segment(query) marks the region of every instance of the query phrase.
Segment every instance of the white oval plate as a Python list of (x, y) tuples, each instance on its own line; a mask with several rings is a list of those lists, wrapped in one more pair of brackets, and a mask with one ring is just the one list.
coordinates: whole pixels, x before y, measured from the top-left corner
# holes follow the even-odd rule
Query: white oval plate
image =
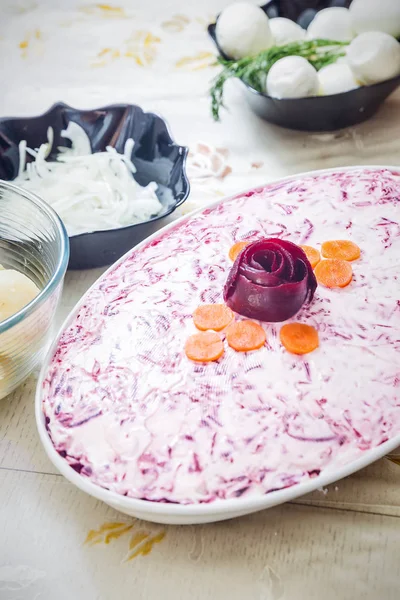
[[(400, 432), (384, 443), (367, 451), (359, 458), (339, 468), (324, 469), (317, 477), (296, 484), (290, 487), (254, 497), (240, 497), (235, 499), (219, 500), (204, 504), (181, 504), (154, 502), (126, 497), (98, 486), (77, 473), (56, 451), (47, 432), (42, 405), (42, 389), (45, 376), (61, 335), (70, 324), (91, 290), (89, 290), (67, 318), (46, 357), (39, 378), (36, 396), (36, 420), (40, 438), (48, 456), (57, 469), (71, 482), (83, 491), (98, 499), (103, 501), (115, 509), (132, 516), (159, 523), (174, 524), (187, 524), (211, 522), (233, 518), (275, 506), (294, 499), (345, 477), (363, 468), (391, 452), (400, 445)], [(368, 166), (366, 167), (350, 167), (308, 172), (284, 178), (278, 182), (285, 182), (309, 176), (364, 169), (385, 169), (398, 172), (398, 167)], [(179, 224), (192, 218), (194, 214), (201, 213), (205, 209), (201, 209), (176, 221), (175, 221), (140, 244), (136, 249), (140, 248)], [(122, 263), (131, 251), (119, 260), (117, 264)], [(221, 204), (220, 199), (210, 206)], [(107, 277), (108, 270), (102, 277)]]

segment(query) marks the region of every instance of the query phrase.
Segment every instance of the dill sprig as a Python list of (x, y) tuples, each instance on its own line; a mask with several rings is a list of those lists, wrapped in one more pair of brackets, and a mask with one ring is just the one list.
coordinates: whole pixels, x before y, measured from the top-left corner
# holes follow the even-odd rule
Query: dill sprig
[(281, 46), (275, 46), (263, 51), (256, 56), (248, 57), (238, 60), (229, 60), (219, 57), (218, 62), (222, 65), (223, 69), (220, 74), (216, 77), (210, 90), (212, 115), (215, 120), (219, 120), (220, 109), (224, 107), (223, 100), (224, 85), (229, 78), (239, 78), (258, 92), (265, 92), (265, 86), (266, 76), (275, 62), (287, 56), (300, 56), (305, 58), (318, 70), (337, 61), (341, 57), (345, 55), (343, 48), (349, 42), (343, 42), (321, 39), (307, 41), (295, 42)]

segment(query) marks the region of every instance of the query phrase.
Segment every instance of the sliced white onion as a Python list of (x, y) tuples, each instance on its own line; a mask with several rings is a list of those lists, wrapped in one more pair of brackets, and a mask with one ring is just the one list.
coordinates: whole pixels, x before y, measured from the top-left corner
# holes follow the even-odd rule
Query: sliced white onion
[[(70, 236), (93, 231), (118, 228), (145, 221), (159, 214), (163, 208), (156, 194), (157, 185), (153, 182), (142, 188), (133, 177), (136, 169), (131, 159), (134, 140), (130, 138), (126, 141), (123, 154), (118, 153), (113, 147), (107, 147), (106, 151), (92, 154), (89, 137), (78, 124), (70, 122), (66, 130), (61, 132), (61, 136), (71, 141), (71, 148), (59, 148), (56, 160), (52, 161), (47, 160), (54, 144), (54, 132), (50, 127), (47, 133), (48, 141), (35, 150), (27, 147), (26, 141), (22, 140), (19, 145), (20, 163), (19, 173), (15, 183), (39, 195), (54, 208), (62, 219)], [(35, 159), (27, 163), (27, 155)]]

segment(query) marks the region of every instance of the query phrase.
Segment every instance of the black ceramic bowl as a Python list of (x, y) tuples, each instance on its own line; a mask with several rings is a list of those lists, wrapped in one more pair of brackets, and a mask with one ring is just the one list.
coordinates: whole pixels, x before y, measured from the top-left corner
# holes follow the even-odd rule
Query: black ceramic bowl
[[(355, 125), (367, 120), (374, 115), (385, 100), (400, 84), (400, 76), (391, 79), (377, 84), (361, 87), (351, 91), (334, 95), (293, 99), (277, 99), (257, 91), (244, 82), (247, 101), (256, 114), (268, 121), (277, 125), (291, 129), (307, 131), (332, 131)], [(271, 19), (280, 16), (289, 18), (306, 28), (319, 10), (333, 6), (347, 7), (352, 3), (348, 0), (272, 0), (261, 7)], [(216, 24), (214, 23), (207, 28), (222, 57), (228, 58), (219, 47), (216, 39), (215, 28)]]
[(58, 102), (47, 112), (37, 117), (29, 118), (0, 118), (0, 179), (13, 180), (18, 174), (19, 160), (18, 143), (25, 138), (29, 147), (34, 148), (47, 141), (47, 128), (52, 127), (54, 131), (54, 148), (68, 145), (68, 141), (60, 135), (70, 121), (76, 122), (84, 129), (90, 139), (93, 152), (105, 151), (106, 146), (113, 146), (119, 152), (123, 152), (126, 140), (132, 136), (135, 142), (132, 154), (132, 160), (137, 170), (135, 178), (139, 184), (144, 186), (154, 180), (158, 185), (157, 195), (164, 208), (162, 214), (147, 221), (122, 228), (81, 234), (70, 237), (70, 269), (85, 269), (109, 265), (120, 257), (136, 244), (155, 231), (160, 225), (158, 221), (170, 214), (185, 201), (189, 193), (189, 183), (184, 169), (188, 149), (178, 145), (172, 140), (165, 122), (158, 115), (144, 112), (140, 107), (133, 105), (114, 105), (92, 110), (78, 110)]

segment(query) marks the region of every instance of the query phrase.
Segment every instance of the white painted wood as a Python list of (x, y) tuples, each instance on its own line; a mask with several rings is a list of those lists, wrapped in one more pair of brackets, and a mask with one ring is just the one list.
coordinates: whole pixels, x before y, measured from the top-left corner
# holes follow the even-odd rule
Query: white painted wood
[[(212, 600), (216, 598), (282, 600), (318, 600), (322, 597), (327, 600), (376, 599), (394, 600), (398, 598), (398, 519), (391, 517), (302, 506), (286, 505), (231, 522), (191, 527), (160, 526), (131, 521), (73, 488), (60, 477), (0, 471), (0, 486), (8, 490), (7, 502), (2, 505), (2, 520), (9, 522), (2, 532), (0, 553), (0, 598), (7, 600), (43, 598), (60, 600), (85, 599), (112, 600), (116, 598), (150, 598)], [(108, 545), (102, 543), (91, 547), (83, 544), (88, 531), (110, 521), (132, 524), (132, 529)], [(126, 562), (130, 538), (140, 531), (150, 537), (165, 531), (165, 537), (149, 554)], [(15, 580), (8, 583), (8, 590), (4, 580), (6, 574)]]

